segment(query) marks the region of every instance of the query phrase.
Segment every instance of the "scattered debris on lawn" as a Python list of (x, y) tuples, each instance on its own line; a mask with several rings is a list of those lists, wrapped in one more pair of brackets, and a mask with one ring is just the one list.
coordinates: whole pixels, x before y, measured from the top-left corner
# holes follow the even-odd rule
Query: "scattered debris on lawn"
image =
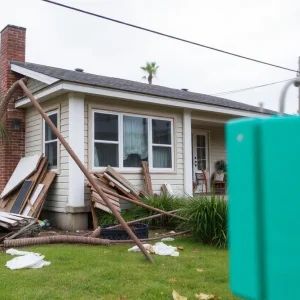
[(5, 252), (8, 254), (15, 255), (19, 256), (14, 258), (6, 263), (6, 267), (12, 270), (28, 268), (41, 268), (44, 266), (48, 266), (52, 263), (43, 260), (45, 256), (41, 255), (38, 253), (29, 252), (25, 251), (20, 251), (13, 249), (9, 249)]
[[(0, 211), (7, 212), (37, 218), (38, 218), (42, 209), (48, 190), (56, 175), (54, 172), (47, 171), (48, 165), (47, 158), (43, 157), (40, 155), (35, 155), (33, 156), (25, 157), (20, 160), (16, 168), (6, 186), (4, 189), (5, 193), (2, 191), (0, 202)], [(29, 165), (29, 161), (33, 164), (33, 166)]]
[(197, 270), (196, 268), (196, 271), (201, 273), (202, 271), (203, 273), (203, 269), (198, 268)]
[(180, 295), (179, 293), (174, 290), (173, 289), (172, 297), (173, 295), (173, 300), (188, 300), (188, 298)]
[[(149, 244), (144, 244), (145, 249), (151, 253), (156, 254), (162, 256), (172, 256), (176, 257), (179, 256), (179, 252), (177, 251), (177, 247), (170, 246), (163, 243), (163, 242), (159, 242), (153, 245)], [(140, 250), (137, 246), (131, 247), (133, 248), (128, 249), (129, 252), (140, 252)]]
[(204, 300), (208, 300), (221, 299), (221, 298), (214, 295), (209, 295), (201, 293), (199, 294), (195, 294), (195, 296), (197, 299)]
[(170, 241), (174, 241), (175, 239), (171, 237), (165, 237), (167, 238), (162, 238), (161, 240), (162, 242), (166, 241), (166, 242)]

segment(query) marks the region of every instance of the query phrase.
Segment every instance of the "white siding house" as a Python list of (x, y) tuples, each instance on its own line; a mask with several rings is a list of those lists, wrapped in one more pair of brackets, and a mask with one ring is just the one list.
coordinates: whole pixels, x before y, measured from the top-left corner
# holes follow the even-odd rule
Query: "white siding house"
[[(125, 177), (140, 190), (143, 186), (143, 179), (139, 163), (128, 160), (130, 153), (127, 148), (128, 139), (133, 139), (128, 128), (134, 124), (142, 124), (144, 132), (143, 144), (137, 139), (141, 150), (136, 150), (138, 157), (149, 161), (150, 173), (154, 192), (159, 195), (162, 184), (169, 182), (176, 194), (193, 195), (193, 184), (196, 180), (196, 174), (205, 171), (209, 180), (215, 170), (215, 163), (219, 160), (226, 160), (224, 130), (226, 121), (241, 117), (254, 117), (274, 113), (266, 110), (262, 113), (259, 108), (215, 97), (129, 81), (26, 63), (13, 63), (11, 68), (21, 74), (29, 76), (28, 86), (45, 111), (52, 117), (61, 133), (91, 173), (104, 171), (108, 160)], [(32, 106), (28, 98), (24, 97), (16, 101), (15, 106), (26, 110), (26, 155), (47, 152), (49, 160), (57, 174), (55, 181), (50, 190), (43, 210), (57, 226), (67, 229), (82, 229), (86, 227), (90, 196), (84, 176), (65, 150), (53, 136), (48, 136), (47, 130), (40, 115)], [(104, 118), (110, 127), (102, 126)]]

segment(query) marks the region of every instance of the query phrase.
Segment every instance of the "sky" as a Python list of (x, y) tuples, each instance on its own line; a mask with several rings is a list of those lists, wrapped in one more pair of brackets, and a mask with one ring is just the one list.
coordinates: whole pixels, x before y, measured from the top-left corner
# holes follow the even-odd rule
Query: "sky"
[[(26, 61), (69, 69), (82, 68), (86, 72), (142, 82), (143, 73), (140, 67), (147, 61), (155, 61), (159, 66), (158, 76), (152, 83), (177, 89), (186, 88), (190, 91), (206, 94), (214, 94), (288, 79), (296, 77), (296, 73), (263, 65), (166, 38), (52, 5), (38, 0), (2, 0), (0, 5), (0, 30), (8, 24), (27, 27)], [(249, 57), (297, 70), (300, 53), (300, 0), (254, 0), (250, 1), (230, 0), (204, 1), (200, 0), (56, 0), (58, 2), (186, 39)], [(244, 92), (226, 95), (225, 98), (257, 106), (261, 101), (265, 108), (278, 110), (280, 93), (284, 83)], [(291, 87), (286, 98), (286, 113), (296, 113), (298, 109), (298, 89)]]

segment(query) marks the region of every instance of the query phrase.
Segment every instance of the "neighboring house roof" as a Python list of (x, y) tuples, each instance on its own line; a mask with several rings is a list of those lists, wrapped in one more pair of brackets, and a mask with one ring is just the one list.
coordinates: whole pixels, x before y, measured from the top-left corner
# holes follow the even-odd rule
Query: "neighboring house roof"
[(182, 100), (190, 102), (199, 103), (247, 111), (266, 114), (276, 114), (277, 112), (238, 102), (214, 96), (213, 96), (170, 88), (162, 86), (137, 82), (134, 81), (116, 78), (69, 70), (26, 62), (26, 63), (12, 61), (10, 64), (24, 68), (30, 71), (36, 72), (53, 78), (54, 79), (77, 83), (85, 84), (94, 86), (143, 94)]

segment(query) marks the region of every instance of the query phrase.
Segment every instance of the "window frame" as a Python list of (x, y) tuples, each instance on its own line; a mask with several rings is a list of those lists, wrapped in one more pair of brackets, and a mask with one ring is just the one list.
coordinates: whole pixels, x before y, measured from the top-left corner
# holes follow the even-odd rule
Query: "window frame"
[[(43, 142), (42, 149), (45, 156), (46, 156), (45, 149), (45, 145), (50, 143), (57, 142), (57, 167), (55, 168), (50, 168), (48, 169), (54, 172), (59, 173), (60, 167), (60, 143), (58, 139), (59, 138), (57, 138), (53, 140), (46, 141), (45, 138), (46, 138), (45, 131), (45, 127), (46, 123), (44, 119), (43, 118), (42, 130)], [(50, 116), (56, 114), (57, 114), (57, 125), (58, 131), (60, 125), (59, 118), (60, 114), (59, 113), (59, 107), (57, 107), (45, 112), (48, 115), (46, 116)]]
[[(175, 162), (174, 139), (174, 122), (173, 118), (153, 116), (140, 114), (117, 112), (99, 109), (95, 109), (91, 108), (92, 118), (92, 128), (91, 132), (92, 134), (91, 138), (92, 144), (91, 150), (92, 160), (92, 171), (102, 171), (106, 169), (106, 167), (95, 167), (95, 161), (94, 154), (95, 156), (95, 151), (94, 147), (95, 143), (94, 135), (95, 131), (95, 113), (109, 114), (118, 116), (118, 142), (111, 141), (107, 141), (107, 143), (118, 144), (119, 146), (119, 167), (115, 167), (116, 170), (121, 171), (133, 173), (135, 172), (139, 172), (143, 169), (140, 167), (123, 167), (123, 137), (124, 139), (123, 130), (123, 117), (126, 116), (146, 118), (148, 122), (148, 156), (149, 170), (155, 172), (171, 172), (175, 171)], [(159, 144), (153, 144), (152, 141), (153, 140), (152, 133), (152, 120), (158, 120), (169, 121), (171, 124), (171, 145)], [(153, 146), (163, 147), (167, 147), (171, 148), (171, 162), (172, 164), (171, 168), (153, 168)], [(98, 143), (103, 141), (95, 140), (99, 142)]]

